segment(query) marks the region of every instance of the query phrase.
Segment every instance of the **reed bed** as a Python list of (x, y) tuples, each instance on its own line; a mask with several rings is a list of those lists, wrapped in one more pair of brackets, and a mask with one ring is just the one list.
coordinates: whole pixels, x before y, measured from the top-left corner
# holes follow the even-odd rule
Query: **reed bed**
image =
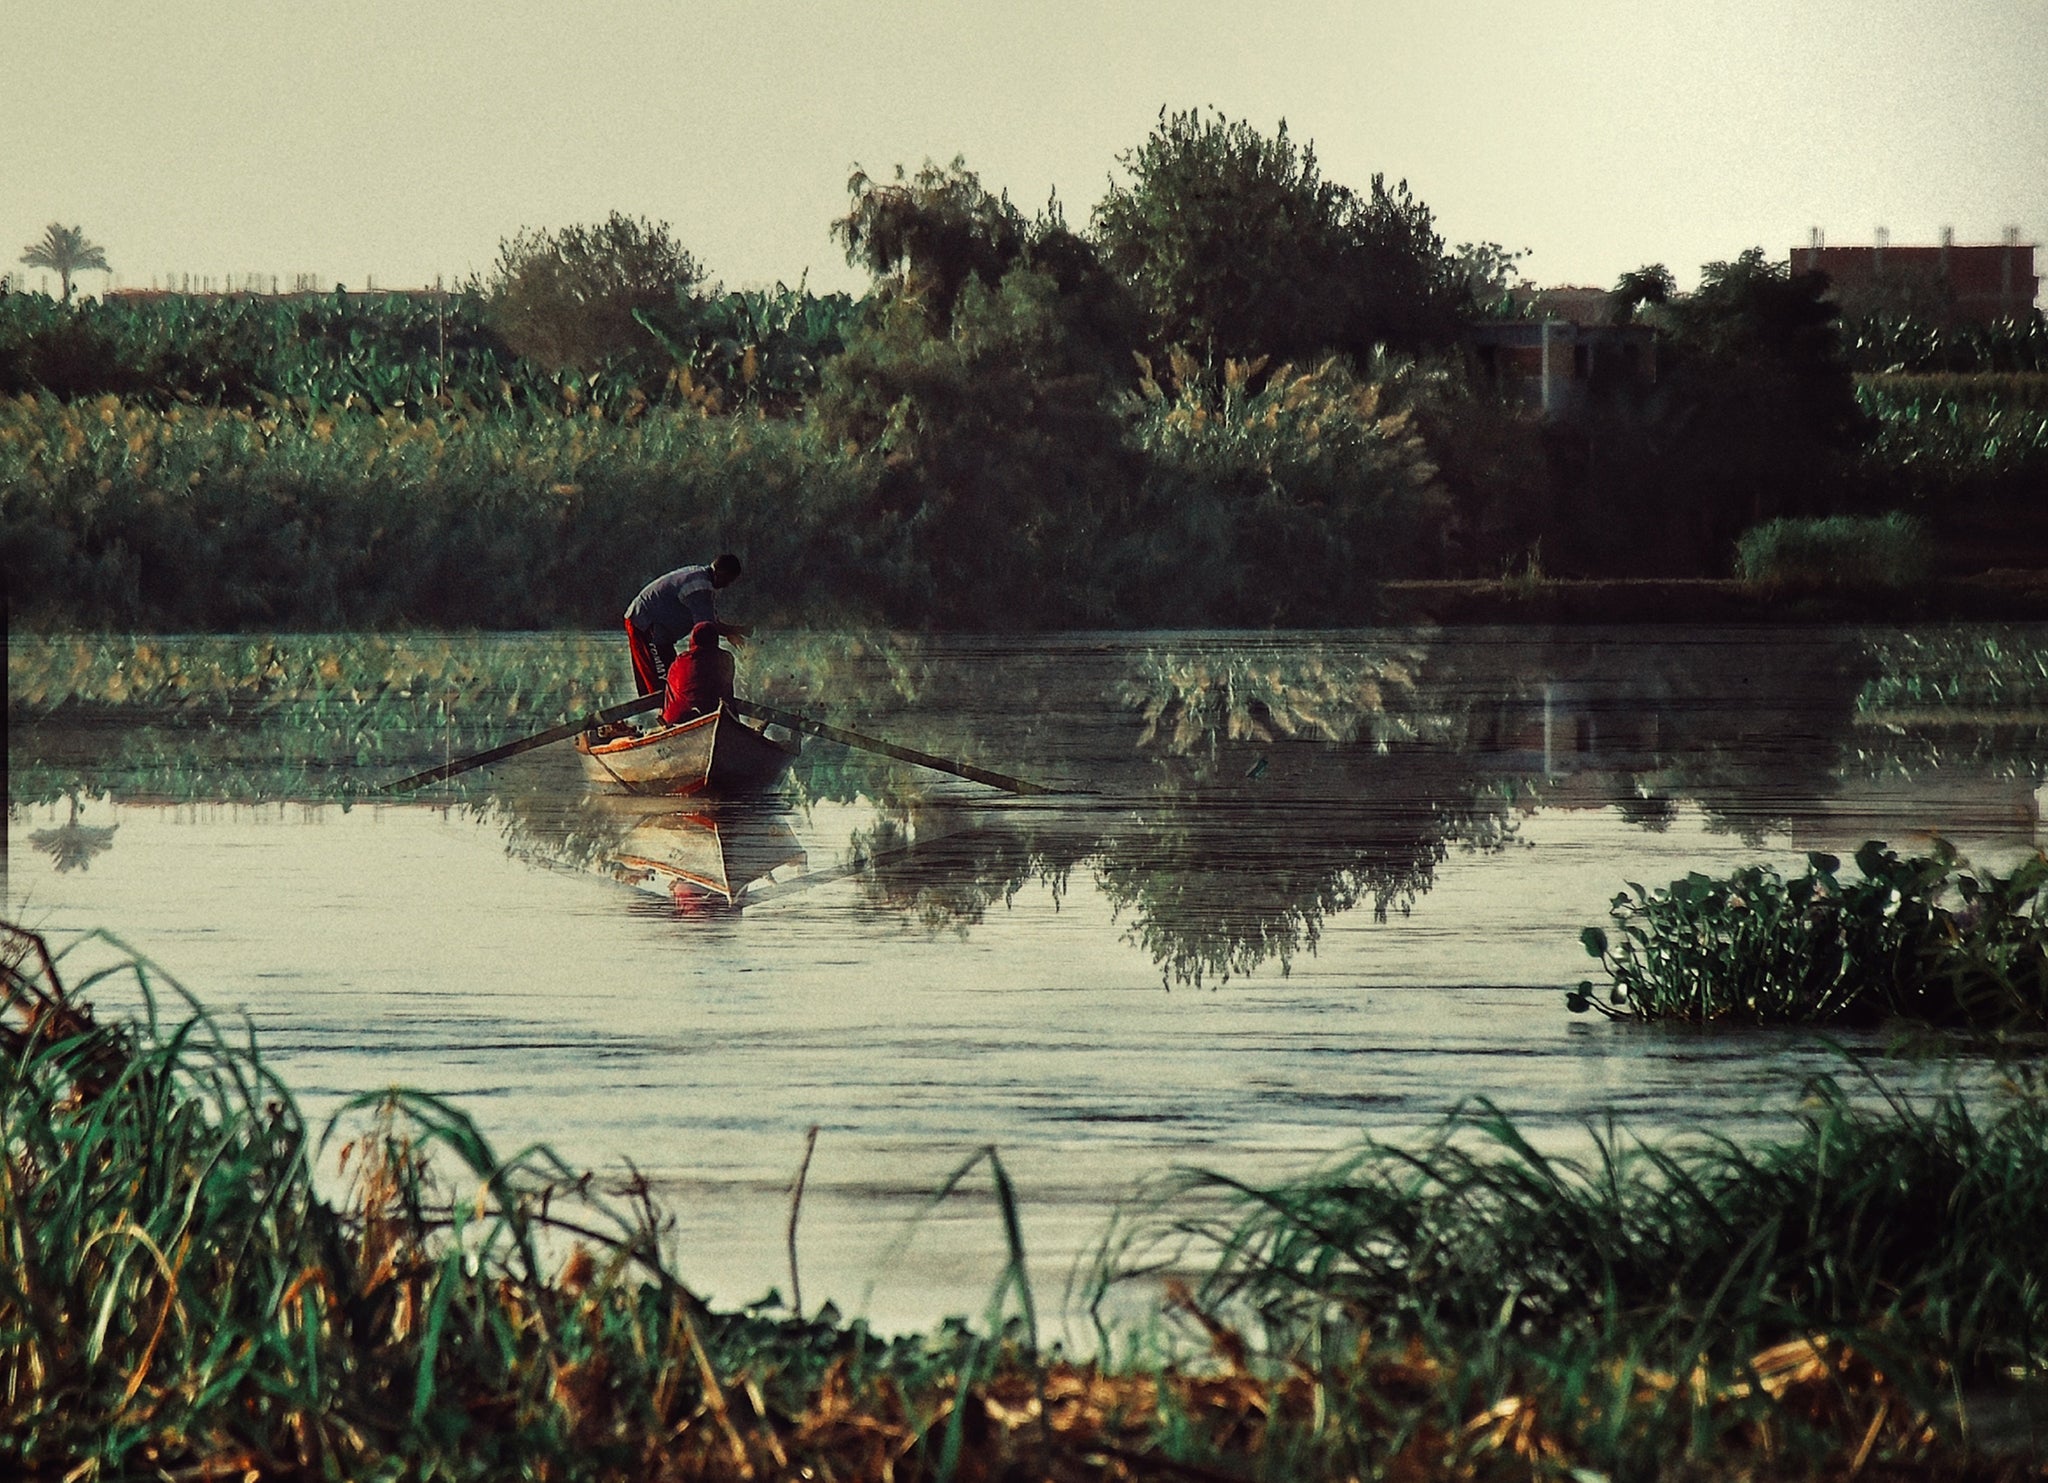
[(532, 636), (507, 645), (474, 635), (309, 634), (248, 639), (231, 636), (112, 637), (96, 635), (15, 638), (9, 642), (8, 689), (13, 763), (10, 796), (43, 801), (72, 792), (236, 800), (350, 798), (425, 762), (465, 754), (629, 698), (633, 686), (618, 642), (587, 634)]
[(866, 487), (861, 467), (825, 448), (798, 423), (670, 410), (622, 422), (601, 416), (269, 416), (220, 408), (153, 409), (107, 397), (74, 404), (28, 397), (0, 401), (0, 501), (11, 618), (16, 626), (97, 626), (165, 631), (424, 626), (511, 628), (613, 626), (641, 584), (664, 569), (727, 548), (748, 553), (751, 610), (761, 616), (861, 614), (899, 577), (871, 543), (875, 525), (856, 517)]
[(0, 1466), (22, 1479), (1109, 1479), (2034, 1477), (1969, 1449), (1950, 1400), (1961, 1383), (2048, 1363), (2034, 1233), (2048, 1217), (2048, 1118), (2038, 1084), (2025, 1081), (1987, 1118), (1960, 1102), (1867, 1111), (1821, 1087), (1789, 1143), (1652, 1151), (1609, 1136), (1591, 1167), (1545, 1158), (1490, 1113), (1460, 1116), (1419, 1152), (1374, 1145), (1325, 1177), (1270, 1189), (1194, 1175), (1105, 1241), (1100, 1292), (1208, 1250), (1208, 1275), (1172, 1284), (1153, 1324), (1103, 1336), (1102, 1358), (1084, 1363), (1039, 1345), (1014, 1189), (994, 1149), (968, 1158), (935, 1197), (984, 1172), (994, 1181), (1009, 1253), (984, 1320), (886, 1340), (826, 1307), (805, 1316), (772, 1295), (744, 1311), (713, 1312), (680, 1279), (673, 1227), (636, 1177), (609, 1188), (536, 1147), (502, 1159), (458, 1108), (404, 1091), (358, 1098), (318, 1132), (265, 1063), (138, 957), (80, 980), (81, 992), (130, 974), (146, 1008), (131, 1022), (105, 1023), (65, 984), (44, 941), (12, 927), (0, 934)]
[[(1636, 1141), (1612, 1125), (1595, 1131), (1586, 1157), (1545, 1153), (1484, 1101), (1465, 1107), (1419, 1147), (1376, 1141), (1313, 1178), (1271, 1187), (1209, 1173), (1176, 1174), (1124, 1218), (1099, 1255), (1094, 1294), (1167, 1272), (1204, 1272), (1181, 1300), (1225, 1344), (1283, 1364), (1303, 1391), (1319, 1391), (1320, 1444), (1365, 1475), (1662, 1478), (1972, 1476), (1974, 1468), (1944, 1451), (1959, 1418), (2015, 1376), (2032, 1377), (2037, 1406), (2048, 1361), (2048, 1319), (2037, 1234), (2048, 1220), (2048, 1096), (2030, 1075), (1982, 1112), (1954, 1093), (1919, 1108), (1897, 1098), (1857, 1099), (1831, 1078), (1814, 1084), (1791, 1133), (1773, 1139)], [(1423, 1439), (1454, 1454), (1464, 1470), (1433, 1473), (1401, 1466)], [(1386, 1418), (1406, 1412), (1407, 1431), (1386, 1435)]]
[(1969, 868), (1952, 846), (1938, 839), (1930, 855), (1902, 857), (1877, 840), (1865, 843), (1854, 857), (1860, 878), (1846, 877), (1836, 856), (1813, 853), (1804, 872), (1788, 879), (1768, 865), (1745, 866), (1724, 879), (1694, 873), (1657, 891), (1632, 884), (1611, 902), (1614, 933), (1588, 926), (1581, 941), (1609, 976), (1604, 994), (1586, 980), (1568, 997), (1569, 1008), (1617, 1017), (1719, 1024), (1874, 1024), (1898, 1018), (1938, 1026), (2038, 1031), (2048, 1027), (2048, 857), (2038, 853), (2006, 875)]

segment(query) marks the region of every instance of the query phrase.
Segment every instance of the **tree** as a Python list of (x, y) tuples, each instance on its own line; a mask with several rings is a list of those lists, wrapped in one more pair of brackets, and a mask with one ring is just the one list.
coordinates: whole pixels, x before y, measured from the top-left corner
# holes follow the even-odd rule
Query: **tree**
[(103, 247), (88, 240), (79, 226), (66, 227), (54, 220), (46, 228), (44, 237), (38, 242), (29, 245), (20, 259), (23, 264), (56, 272), (62, 284), (62, 302), (68, 305), (71, 299), (73, 274), (84, 271), (109, 271)]
[(691, 254), (675, 240), (668, 225), (614, 213), (596, 226), (573, 225), (557, 231), (526, 230), (501, 243), (498, 261), (486, 285), (490, 317), (515, 352), (551, 369), (594, 370), (607, 361), (647, 356), (659, 347), (635, 314), (672, 308), (706, 276)]
[[(1699, 290), (1658, 305), (1644, 315), (1661, 331), (1656, 385), (1608, 401), (1570, 435), (1577, 440), (1565, 501), (1571, 511), (1553, 547), (1568, 569), (1723, 572), (1741, 531), (1776, 517), (1835, 513), (1852, 498), (1851, 463), (1871, 424), (1858, 405), (1825, 273), (1795, 273), (1754, 247), (1732, 261), (1705, 264)], [(1624, 276), (1613, 297), (1618, 304), (1645, 289), (1662, 291), (1670, 276), (1654, 266)]]
[(912, 300), (942, 330), (950, 323), (953, 306), (966, 282), (973, 277), (992, 290), (1024, 255), (1030, 226), (1005, 195), (992, 195), (958, 156), (944, 169), (928, 160), (913, 178), (897, 165), (893, 182), (878, 182), (858, 168), (848, 182), (850, 205), (847, 215), (832, 222), (831, 231), (845, 246), (848, 262), (868, 269), (890, 297)]
[(1668, 304), (1676, 293), (1676, 280), (1663, 263), (1656, 263), (1623, 273), (1608, 294), (1608, 311), (1611, 322), (1622, 325), (1633, 322), (1639, 309), (1646, 305), (1661, 306)]
[(1268, 139), (1246, 122), (1162, 110), (1158, 125), (1144, 143), (1119, 158), (1131, 182), (1113, 186), (1093, 215), (1091, 229), (1108, 265), (1128, 282), (1147, 315), (1154, 345), (1185, 344), (1213, 358), (1273, 357), (1275, 361), (1307, 361), (1332, 348), (1361, 357), (1377, 343), (1410, 350), (1454, 336), (1464, 286), (1425, 205), (1413, 199), (1404, 182), (1391, 188), (1376, 174), (1365, 197), (1322, 177), (1312, 145), (1297, 149), (1283, 121), (1276, 136)]
[(1528, 283), (1520, 269), (1521, 260), (1530, 255), (1530, 249), (1509, 250), (1496, 242), (1460, 243), (1449, 259), (1454, 279), (1461, 287), (1471, 312), (1493, 318), (1517, 318), (1526, 312), (1516, 292)]
[(878, 283), (842, 354), (828, 363), (809, 412), (831, 441), (876, 463), (874, 528), (900, 530), (932, 594), (928, 610), (950, 621), (1027, 627), (1101, 617), (1106, 599), (1085, 577), (1090, 544), (1124, 499), (1134, 479), (1111, 394), (1134, 376), (1129, 353), (1136, 323), (1125, 293), (1089, 241), (1068, 229), (1057, 200), (1029, 219), (957, 159), (882, 183), (859, 171), (849, 180), (850, 210), (832, 226), (853, 264), (867, 267)]

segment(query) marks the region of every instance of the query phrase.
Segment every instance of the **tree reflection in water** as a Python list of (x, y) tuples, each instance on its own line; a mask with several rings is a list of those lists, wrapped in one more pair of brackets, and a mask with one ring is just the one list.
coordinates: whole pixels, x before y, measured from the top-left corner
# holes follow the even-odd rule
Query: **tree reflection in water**
[(118, 825), (88, 826), (80, 822), (81, 805), (77, 792), (69, 794), (69, 816), (65, 824), (33, 833), (30, 837), (33, 847), (50, 856), (59, 872), (88, 869), (91, 861), (111, 847)]
[[(1534, 810), (1608, 810), (1643, 831), (1668, 830), (1683, 808), (1750, 842), (1811, 836), (1833, 811), (1853, 814), (1884, 788), (1978, 787), (1985, 816), (2030, 792), (2048, 730), (2048, 649), (2039, 630), (1503, 630), (1323, 635), (1181, 635), (1152, 647), (1118, 636), (991, 640), (890, 635), (785, 635), (748, 648), (753, 696), (926, 750), (1086, 789), (1088, 796), (1021, 802), (815, 740), (791, 775), (777, 828), (803, 827), (818, 859), (729, 883), (728, 901), (850, 879), (866, 904), (929, 931), (967, 933), (1028, 886), (1092, 882), (1169, 984), (1214, 984), (1314, 952), (1331, 918), (1369, 905), (1379, 917), (1404, 912), (1429, 889), (1453, 849), (1504, 849)], [(296, 639), (277, 679), (276, 644), (148, 640), (150, 662), (178, 680), (143, 689), (110, 639), (80, 656), (54, 641), (39, 668), (32, 640), (10, 645), (10, 802), (72, 801), (70, 822), (32, 837), (63, 869), (85, 869), (113, 834), (80, 822), (79, 796), (211, 799), (359, 797), (363, 776), (381, 777), (555, 718), (532, 707), (578, 702), (577, 676), (617, 656), (589, 640), (496, 641), (470, 653), (451, 641)], [(509, 850), (537, 863), (614, 874), (643, 813), (587, 792), (571, 756), (551, 748), (463, 780), (464, 806), (500, 822)], [(828, 805), (860, 814), (836, 850), (815, 838)], [(442, 682), (464, 685), (462, 706), (434, 711)], [(741, 822), (720, 845), (776, 839)]]

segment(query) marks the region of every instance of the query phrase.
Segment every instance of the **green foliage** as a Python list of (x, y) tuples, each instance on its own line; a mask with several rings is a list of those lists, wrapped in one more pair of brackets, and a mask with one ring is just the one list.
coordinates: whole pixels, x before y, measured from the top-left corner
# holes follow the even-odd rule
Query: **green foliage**
[(1856, 371), (1870, 373), (2048, 373), (2048, 315), (2038, 309), (1983, 325), (1970, 321), (1944, 322), (1936, 318), (1878, 311), (1846, 314), (1844, 327), (1848, 358)]
[[(502, 1159), (464, 1113), (430, 1096), (402, 1091), (357, 1098), (318, 1134), (262, 1060), (197, 1011), (181, 1025), (158, 1022), (159, 972), (137, 959), (129, 967), (148, 1007), (142, 1025), (103, 1025), (66, 995), (41, 941), (7, 927), (0, 1047), (0, 1151), (6, 1177), (0, 1231), (9, 1258), (0, 1271), (0, 1464), (17, 1476), (191, 1476), (283, 1470), (293, 1475), (478, 1480), (516, 1476), (625, 1481), (651, 1476), (750, 1477), (776, 1457), (873, 1477), (862, 1453), (789, 1423), (816, 1398), (886, 1414), (882, 1399), (917, 1395), (916, 1418), (944, 1417), (936, 1398), (1018, 1364), (1018, 1346), (956, 1330), (889, 1344), (826, 1311), (816, 1322), (755, 1310), (713, 1314), (670, 1271), (672, 1227), (637, 1180), (610, 1192), (539, 1147)], [(887, 1453), (908, 1476), (925, 1477), (922, 1421), (897, 1411)], [(314, 1162), (342, 1132), (339, 1204), (315, 1186)], [(1015, 1208), (1006, 1174), (991, 1159), (1000, 1197)]]
[[(1487, 1103), (1466, 1108), (1418, 1142), (1369, 1140), (1360, 1152), (1305, 1180), (1265, 1185), (1205, 1172), (1173, 1177), (1104, 1244), (1096, 1287), (1190, 1269), (1208, 1274), (1184, 1305), (1214, 1331), (1242, 1318), (1263, 1355), (1313, 1374), (1355, 1374), (1358, 1400), (1329, 1410), (1330, 1446), (1349, 1440), (1361, 1476), (1369, 1470), (1372, 1416), (1418, 1391), (1393, 1357), (1445, 1356), (1440, 1381), (1498, 1424), (1464, 1428), (1476, 1476), (1679, 1478), (1834, 1476), (1820, 1457), (1849, 1436), (1861, 1459), (1936, 1468), (1921, 1431), (1953, 1386), (2048, 1366), (2048, 1316), (2035, 1233), (2048, 1221), (2048, 1102), (2035, 1076), (1986, 1108), (1952, 1094), (1921, 1110), (1896, 1097), (1867, 1106), (1831, 1078), (1816, 1082), (1792, 1129), (1745, 1139), (1638, 1140), (1617, 1127), (1594, 1128), (1588, 1157), (1548, 1152)], [(1890, 1378), (1912, 1426), (1893, 1426), (1871, 1386), (1873, 1367)], [(1415, 1429), (1457, 1429), (1457, 1404), (1409, 1419)], [(1370, 1387), (1352, 1367), (1376, 1354), (1392, 1386)]]
[(1369, 618), (1382, 580), (1415, 568), (1449, 508), (1398, 373), (1368, 383), (1335, 358), (1302, 373), (1283, 366), (1266, 375), (1263, 361), (1206, 367), (1179, 350), (1170, 354), (1163, 386), (1147, 364), (1134, 404), (1133, 443), (1145, 455), (1145, 478), (1137, 510), (1112, 564), (1130, 607), (1141, 619), (1167, 626), (1328, 625)]
[(602, 224), (523, 232), (501, 243), (498, 259), (485, 287), (490, 319), (516, 352), (550, 370), (574, 368), (592, 372), (613, 361), (645, 363), (656, 349), (636, 314), (672, 306), (691, 292), (704, 275), (700, 266), (663, 223), (652, 223), (613, 212)]
[(1147, 141), (1120, 158), (1130, 183), (1114, 185), (1093, 214), (1092, 231), (1110, 268), (1130, 285), (1146, 317), (1146, 337), (1154, 347), (1192, 346), (1211, 359), (1311, 360), (1335, 350), (1362, 357), (1377, 343), (1410, 350), (1451, 338), (1470, 275), (1447, 257), (1430, 211), (1401, 184), (1391, 188), (1376, 174), (1365, 197), (1322, 177), (1313, 146), (1297, 148), (1283, 123), (1271, 139), (1244, 122), (1190, 112), (1162, 113)]
[[(972, 1153), (934, 1192), (934, 1205), (985, 1166), (1009, 1250), (982, 1334), (958, 1320), (886, 1342), (825, 1306), (808, 1319), (771, 1294), (745, 1311), (712, 1311), (674, 1269), (676, 1226), (637, 1176), (617, 1183), (571, 1170), (543, 1145), (502, 1157), (460, 1108), (407, 1090), (357, 1097), (318, 1133), (258, 1053), (197, 1009), (165, 1016), (163, 975), (140, 958), (84, 978), (81, 989), (129, 975), (145, 1006), (137, 1024), (104, 1024), (65, 988), (42, 940), (8, 927), (0, 944), (0, 1242), (0, 1464), (23, 1477), (289, 1476), (443, 1480), (538, 1479), (1003, 1478), (1099, 1476), (1106, 1454), (1137, 1475), (1262, 1477), (1801, 1476), (1973, 1477), (1970, 1441), (1944, 1399), (1955, 1382), (2048, 1365), (2036, 1237), (2048, 1214), (2048, 1102), (2029, 1076), (1986, 1112), (1953, 1095), (1922, 1112), (1896, 1099), (1872, 1112), (1822, 1081), (1787, 1139), (1650, 1146), (1597, 1132), (1591, 1161), (1545, 1156), (1490, 1107), (1455, 1115), (1419, 1148), (1376, 1143), (1320, 1176), (1276, 1187), (1189, 1174), (1105, 1241), (1099, 1284), (1176, 1273), (1144, 1333), (1103, 1333), (1102, 1357), (1084, 1365), (1038, 1348), (1017, 1188), (994, 1147)], [(1213, 1357), (1182, 1359), (1156, 1337), (1177, 1314), (1200, 1322)], [(1022, 1317), (996, 1327), (1013, 1292)]]
[(100, 402), (0, 401), (0, 536), (11, 622), (150, 630), (377, 627), (412, 625), (613, 627), (637, 586), (666, 567), (727, 548), (743, 552), (755, 573), (746, 598), (760, 616), (860, 614), (898, 590), (871, 552), (879, 527), (851, 517), (867, 498), (862, 469), (821, 446), (802, 424), (662, 411), (622, 423), (595, 416), (267, 417), (203, 408), (158, 413), (105, 399)]
[(637, 379), (620, 375), (551, 374), (515, 356), (488, 324), (480, 294), (464, 290), (446, 295), (134, 296), (94, 301), (66, 310), (39, 295), (0, 295), (0, 394), (47, 394), (67, 401), (113, 394), (161, 408), (194, 403), (284, 414), (356, 409), (374, 412), (504, 408), (576, 410), (595, 403), (616, 414), (645, 399)]
[(1888, 373), (1879, 375), (1858, 375), (1855, 382), (1859, 400), (1865, 411), (1883, 420), (1913, 421), (1945, 406), (2017, 412), (2048, 413), (2048, 371), (2032, 372), (1975, 371), (1971, 372)]
[(1612, 979), (1604, 1004), (1589, 981), (1569, 995), (1570, 1008), (1618, 1016), (1723, 1024), (1872, 1023), (1900, 1017), (1942, 1026), (2048, 1027), (2048, 858), (2038, 855), (2006, 875), (1970, 871), (1944, 841), (1928, 856), (1902, 857), (1873, 840), (1854, 859), (1862, 879), (1843, 880), (1836, 857), (1814, 853), (1804, 873), (1788, 880), (1768, 866), (1745, 867), (1724, 881), (1695, 873), (1653, 893), (1635, 885), (1612, 900), (1615, 935), (1589, 926), (1581, 941)]
[(1450, 270), (1462, 296), (1473, 312), (1487, 318), (1512, 319), (1524, 317), (1528, 310), (1516, 291), (1530, 286), (1520, 269), (1521, 261), (1530, 254), (1530, 248), (1511, 251), (1496, 242), (1460, 243), (1450, 257)]
[(286, 415), (338, 410), (401, 411), (414, 418), (437, 411), (583, 412), (594, 405), (615, 418), (657, 402), (692, 404), (713, 412), (747, 408), (790, 414), (816, 389), (823, 363), (837, 353), (859, 308), (847, 294), (819, 295), (780, 286), (702, 296), (672, 294), (652, 308), (636, 309), (636, 353), (590, 371), (550, 370), (515, 353), (496, 330), (491, 302), (474, 286), (444, 294), (229, 296), (126, 295), (65, 308), (44, 296), (0, 293), (0, 395), (48, 394), (67, 401), (112, 394), (164, 407), (195, 402)]
[(1856, 713), (1866, 717), (1901, 708), (2012, 715), (2048, 707), (2048, 650), (2038, 632), (2028, 628), (1995, 628), (1989, 631), (1949, 628), (1892, 633), (1869, 643), (1877, 662), (1877, 673), (1856, 693)]
[(816, 295), (778, 283), (773, 290), (744, 290), (686, 299), (667, 309), (639, 311), (640, 320), (672, 359), (671, 383), (689, 402), (714, 413), (748, 408), (772, 415), (795, 415), (820, 386), (824, 365), (844, 350), (846, 339), (863, 310), (849, 294)]
[(2048, 485), (2048, 374), (1972, 373), (1858, 378), (1858, 401), (1874, 420), (1876, 433), (1864, 457), (1871, 481), (1893, 499), (1934, 513), (1977, 514), (2001, 508), (2027, 514), (2038, 508), (2040, 491)]
[[(8, 716), (12, 745), (10, 786), (17, 799), (114, 792), (186, 799), (351, 798), (392, 777), (582, 715), (634, 693), (622, 641), (607, 635), (532, 636), (510, 644), (477, 635), (308, 635), (248, 638), (214, 635), (130, 639), (93, 636), (13, 637), (8, 649)], [(86, 758), (61, 738), (80, 730), (97, 732), (109, 745)]]
[(828, 369), (814, 408), (816, 425), (874, 475), (871, 525), (903, 541), (925, 594), (918, 620), (974, 626), (1039, 627), (1117, 612), (1122, 595), (1097, 589), (1093, 551), (1127, 499), (1132, 479), (1118, 421), (1108, 409), (1103, 356), (1078, 299), (1063, 294), (1050, 273), (1018, 266), (992, 288), (970, 278), (943, 327), (911, 296), (880, 303)]
[(1645, 306), (1667, 306), (1676, 293), (1676, 280), (1663, 263), (1654, 263), (1622, 274), (1609, 294), (1609, 303), (1614, 323), (1629, 323), (1635, 319), (1638, 311)]
[(992, 291), (1023, 260), (1031, 227), (1005, 194), (990, 194), (960, 156), (944, 169), (928, 160), (913, 178), (897, 165), (893, 181), (880, 183), (858, 168), (848, 181), (849, 212), (832, 223), (832, 234), (843, 243), (849, 263), (866, 268), (892, 295), (914, 302), (941, 333), (950, 325), (954, 304), (970, 278)]
[(1794, 274), (1753, 247), (1733, 261), (1706, 264), (1698, 292), (1664, 305), (1663, 315), (1695, 396), (1717, 385), (1724, 399), (1715, 412), (1740, 411), (1755, 442), (1834, 449), (1852, 448), (1866, 432), (1837, 328), (1838, 310), (1826, 299), (1824, 274)]
[[(1707, 264), (1698, 292), (1638, 311), (1642, 319), (1663, 330), (1656, 385), (1623, 387), (1590, 409), (1580, 426), (1553, 430), (1550, 443), (1560, 488), (1544, 551), (1564, 572), (1664, 574), (1719, 570), (1740, 531), (1780, 517), (1828, 514), (1850, 503), (1857, 452), (1870, 430), (1841, 350), (1824, 274), (1792, 274), (1756, 248), (1729, 262)], [(1644, 269), (1619, 303), (1654, 287), (1655, 269)]]
[(1853, 587), (1906, 588), (1925, 580), (1930, 565), (1926, 527), (1918, 520), (1897, 512), (1881, 516), (1843, 516), (1775, 520), (1742, 533), (1735, 546), (1735, 574), (1745, 581), (1768, 584), (1808, 584)]

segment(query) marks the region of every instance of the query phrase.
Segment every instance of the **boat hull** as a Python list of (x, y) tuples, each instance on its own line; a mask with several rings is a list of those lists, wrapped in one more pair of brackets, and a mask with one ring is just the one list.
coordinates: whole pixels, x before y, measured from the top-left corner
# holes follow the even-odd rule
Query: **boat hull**
[(576, 738), (576, 747), (591, 783), (602, 788), (638, 794), (668, 796), (686, 795), (739, 796), (760, 792), (774, 785), (800, 753), (798, 747), (771, 739), (726, 709), (629, 738), (594, 744), (588, 734)]

